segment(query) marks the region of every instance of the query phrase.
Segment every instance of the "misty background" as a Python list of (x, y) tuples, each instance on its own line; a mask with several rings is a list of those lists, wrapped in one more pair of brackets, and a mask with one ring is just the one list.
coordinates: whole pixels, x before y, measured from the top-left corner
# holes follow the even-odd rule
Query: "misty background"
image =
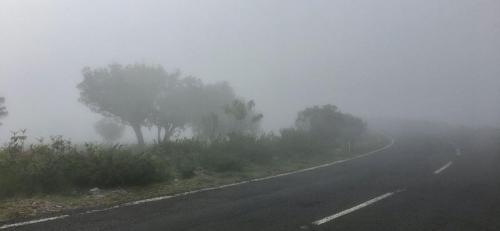
[(169, 71), (181, 70), (183, 74), (196, 76), (205, 82), (228, 81), (242, 97), (256, 100), (258, 110), (264, 113), (263, 126), (264, 130), (275, 130), (292, 124), (297, 112), (307, 106), (332, 103), (344, 111), (368, 118), (388, 117), (432, 120), (475, 126), (500, 126), (500, 28), (500, 1), (441, 0), (415, 1), (384, 0), (306, 1), (228, 1), (78, 0), (1, 0), (0, 8), (0, 96), (5, 96), (9, 113), (0, 129), (0, 140), (5, 141), (11, 130), (27, 128), (30, 136), (64, 135), (75, 141), (98, 141), (93, 124), (102, 117), (78, 102), (79, 93), (75, 86), (82, 80), (81, 70), (84, 66), (99, 67), (115, 62), (125, 64), (137, 62), (162, 65)]

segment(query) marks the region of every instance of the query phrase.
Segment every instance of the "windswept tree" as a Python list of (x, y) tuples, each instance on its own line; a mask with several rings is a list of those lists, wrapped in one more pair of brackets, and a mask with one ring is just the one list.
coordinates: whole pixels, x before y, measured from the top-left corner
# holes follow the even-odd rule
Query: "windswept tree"
[(163, 90), (169, 76), (161, 66), (137, 64), (123, 66), (118, 64), (112, 64), (107, 67), (92, 69), (88, 67), (84, 68), (82, 72), (84, 78), (82, 82), (77, 86), (80, 91), (80, 101), (86, 105), (93, 111), (101, 114), (107, 117), (112, 117), (119, 120), (123, 123), (130, 125), (133, 129), (136, 135), (139, 144), (144, 146), (144, 140), (141, 128), (146, 125), (148, 117), (150, 117), (155, 108), (155, 101)]
[(102, 137), (105, 142), (109, 143), (113, 143), (115, 142), (123, 136), (125, 129), (125, 127), (121, 124), (110, 118), (102, 118), (95, 123), (94, 128), (97, 133)]
[[(4, 107), (5, 102), (5, 98), (4, 97), (0, 97), (0, 118), (2, 118), (6, 116), (7, 116), (8, 112), (5, 106)], [(0, 124), (1, 125), (2, 125), (1, 121)]]

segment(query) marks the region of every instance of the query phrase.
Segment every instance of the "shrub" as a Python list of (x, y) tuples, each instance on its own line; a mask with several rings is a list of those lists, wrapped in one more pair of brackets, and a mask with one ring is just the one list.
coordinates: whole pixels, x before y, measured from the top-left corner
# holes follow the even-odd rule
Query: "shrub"
[[(233, 133), (211, 141), (205, 141), (194, 139), (184, 139), (164, 142), (145, 148), (136, 149), (119, 145), (110, 146), (91, 144), (86, 144), (78, 148), (69, 141), (64, 139), (60, 136), (53, 136), (47, 143), (40, 139), (38, 143), (30, 145), (26, 148), (25, 142), (26, 138), (25, 131), (15, 132), (6, 146), (0, 149), (0, 197), (9, 196), (20, 193), (27, 194), (60, 192), (72, 189), (87, 189), (93, 187), (107, 188), (112, 187), (142, 185), (169, 180), (173, 177), (188, 178), (195, 176), (199, 169), (203, 172), (230, 173), (239, 172), (257, 166), (280, 166), (295, 162), (300, 163), (308, 163), (312, 160), (323, 160), (341, 152), (331, 152), (342, 147), (334, 139), (330, 142), (315, 139), (310, 132), (294, 128), (282, 129), (279, 136), (271, 134), (258, 136)], [(360, 139), (352, 143), (352, 149), (359, 151), (366, 150), (383, 143), (379, 136), (364, 134)]]
[(169, 179), (170, 171), (166, 162), (150, 153), (135, 154), (117, 145), (110, 147), (89, 144), (82, 150), (78, 150), (68, 141), (59, 136), (51, 137), (50, 143), (44, 143), (42, 139), (38, 144), (31, 145), (25, 151), (24, 144), (26, 137), (22, 131), (21, 133), (15, 133), (6, 147), (0, 150), (0, 197), (10, 196), (19, 193), (29, 194), (58, 192), (73, 188), (104, 187), (142, 185)]
[(206, 150), (206, 144), (200, 141), (192, 139), (183, 139), (176, 141), (169, 141), (163, 142), (157, 145), (152, 147), (151, 152), (160, 157), (165, 161), (169, 163), (170, 166), (172, 166), (176, 174), (182, 178), (189, 178), (194, 176), (196, 169), (200, 168), (200, 163), (199, 158), (200, 154)]
[(227, 138), (223, 139), (219, 139), (213, 142), (209, 147), (208, 154), (215, 155), (211, 153), (227, 153), (236, 158), (241, 159), (248, 162), (257, 163), (264, 163), (270, 160), (271, 157), (270, 152), (270, 147), (266, 141), (267, 137), (265, 136), (258, 137), (250, 135), (234, 134), (230, 134)]
[(195, 175), (195, 170), (201, 168), (209, 171), (220, 172), (233, 172), (243, 170), (244, 166), (251, 164), (263, 164), (271, 159), (270, 150), (270, 140), (267, 136), (257, 137), (249, 135), (235, 134), (231, 134), (226, 137), (221, 138), (208, 142), (195, 139), (184, 139), (177, 141), (169, 141), (158, 144), (152, 148), (153, 152), (160, 156), (173, 166), (177, 173), (183, 178), (188, 178)]
[(281, 137), (276, 144), (279, 151), (283, 154), (289, 157), (293, 157), (297, 158), (302, 157), (309, 157), (307, 156), (323, 153), (324, 151), (323, 145), (312, 137), (311, 137), (309, 133), (293, 128), (283, 129), (280, 131)]
[(164, 180), (169, 178), (170, 173), (166, 162), (150, 153), (143, 153), (135, 154), (119, 145), (115, 145), (111, 147), (105, 147), (91, 144), (87, 144), (86, 149), (77, 162), (75, 178), (77, 186), (84, 187), (110, 187), (132, 185), (143, 185)]
[(231, 154), (233, 153), (215, 151), (209, 154), (203, 155), (201, 162), (202, 165), (205, 169), (216, 172), (234, 172), (241, 171), (246, 164), (244, 160)]

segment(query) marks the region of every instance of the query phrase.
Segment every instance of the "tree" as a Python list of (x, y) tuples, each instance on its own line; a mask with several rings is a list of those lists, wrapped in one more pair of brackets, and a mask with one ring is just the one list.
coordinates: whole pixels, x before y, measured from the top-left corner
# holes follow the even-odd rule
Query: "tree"
[[(254, 101), (245, 102), (242, 100), (237, 99), (236, 95), (230, 85), (226, 82), (222, 82), (210, 84), (204, 84), (199, 78), (189, 77), (180, 78), (177, 74), (164, 89), (157, 100), (155, 106), (155, 112), (151, 120), (158, 128), (158, 140), (168, 140), (172, 134), (181, 131), (187, 126), (191, 126), (195, 135), (199, 138), (206, 140), (212, 140), (218, 137), (225, 136), (230, 133), (238, 133), (253, 134), (258, 130), (260, 122), (263, 116), (254, 111), (255, 104)], [(165, 130), (165, 135), (161, 139), (161, 131)]]
[(297, 129), (308, 132), (311, 136), (317, 140), (325, 142), (340, 142), (338, 143), (353, 141), (366, 131), (366, 124), (361, 119), (345, 113), (340, 112), (336, 106), (332, 105), (325, 105), (321, 107), (317, 106), (305, 109), (297, 114), (296, 125)]
[(124, 132), (125, 128), (124, 126), (116, 122), (112, 119), (108, 118), (103, 118), (101, 119), (95, 123), (94, 127), (96, 131), (107, 143), (111, 143), (115, 142), (122, 137)]
[(344, 140), (344, 142), (350, 142), (358, 138), (364, 133), (366, 132), (366, 123), (361, 119), (350, 114), (344, 113), (343, 113), (341, 119), (342, 117), (342, 120), (339, 127), (341, 136)]
[[(200, 104), (201, 97), (199, 95), (203, 88), (203, 83), (199, 79), (192, 77), (178, 78), (179, 74), (175, 73), (172, 77), (161, 93), (155, 104), (155, 109), (150, 120), (152, 124), (156, 125), (158, 129), (157, 136), (157, 141), (165, 141), (170, 139), (172, 135), (183, 130), (185, 126), (192, 122), (194, 119)], [(163, 138), (161, 135), (164, 129), (164, 133)]]
[(253, 135), (257, 133), (260, 127), (260, 122), (263, 117), (263, 115), (254, 111), (255, 104), (254, 101), (250, 101), (246, 102), (239, 99), (235, 99), (230, 103), (226, 104), (222, 107), (214, 107), (215, 110), (203, 115), (200, 120), (195, 126), (196, 130), (195, 131), (198, 137), (208, 140), (212, 140), (219, 137), (226, 137), (230, 134), (240, 134)]
[(113, 117), (132, 127), (136, 135), (139, 145), (144, 145), (144, 140), (141, 128), (147, 123), (147, 119), (154, 112), (155, 102), (165, 85), (169, 76), (161, 66), (151, 66), (143, 64), (136, 64), (123, 66), (119, 64), (112, 64), (107, 67), (92, 69), (88, 67), (84, 68), (82, 72), (84, 79), (77, 87), (80, 91), (80, 101), (87, 106), (93, 111), (101, 114), (107, 117)]
[(229, 122), (230, 117), (225, 111), (226, 106), (232, 103), (237, 98), (231, 86), (226, 82), (220, 82), (218, 83), (202, 85), (200, 89), (191, 99), (192, 103), (190, 108), (190, 114), (193, 115), (192, 120), (193, 133), (199, 138), (206, 140), (211, 140), (228, 134)]
[(225, 114), (229, 116), (229, 122), (228, 133), (253, 134), (257, 133), (260, 126), (260, 122), (263, 118), (263, 114), (255, 112), (255, 101), (251, 100), (247, 102), (239, 99), (235, 99), (231, 104), (226, 105), (224, 110)]
[[(5, 106), (4, 107), (5, 99), (4, 97), (0, 97), (0, 118), (6, 117), (8, 113), (8, 112)], [(0, 124), (1, 125), (2, 125), (1, 121)]]
[(196, 129), (195, 131), (198, 137), (199, 138), (210, 141), (215, 139), (221, 135), (220, 128), (219, 129), (220, 125), (219, 115), (213, 112), (206, 115), (202, 116), (196, 125)]

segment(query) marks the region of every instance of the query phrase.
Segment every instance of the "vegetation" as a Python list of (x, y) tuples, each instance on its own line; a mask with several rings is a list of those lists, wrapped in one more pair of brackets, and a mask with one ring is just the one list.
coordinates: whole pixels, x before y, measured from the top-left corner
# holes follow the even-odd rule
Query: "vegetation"
[(143, 126), (157, 126), (157, 142), (168, 141), (174, 134), (179, 133), (190, 127), (198, 138), (206, 140), (212, 140), (236, 132), (243, 132), (247, 134), (256, 134), (259, 130), (260, 121), (263, 116), (255, 111), (255, 101), (246, 102), (236, 95), (227, 82), (205, 84), (199, 79), (192, 77), (181, 77), (179, 72), (169, 74), (160, 66), (151, 66), (143, 64), (126, 65), (112, 64), (107, 67), (92, 69), (88, 67), (82, 70), (84, 79), (78, 86), (80, 93), (80, 101), (86, 105), (93, 111), (117, 120), (132, 127), (136, 135), (139, 145), (146, 144), (141, 130)]
[[(93, 188), (108, 189), (159, 184), (170, 186), (185, 182), (199, 182), (185, 188), (228, 182), (293, 170), (341, 158), (347, 155), (380, 146), (384, 140), (367, 132), (365, 123), (359, 118), (341, 112), (333, 105), (316, 106), (299, 111), (294, 127), (283, 129), (277, 134), (261, 132), (260, 125), (263, 115), (257, 111), (255, 102), (238, 97), (227, 82), (206, 84), (194, 77), (183, 77), (179, 72), (167, 73), (162, 67), (139, 64), (128, 65), (112, 64), (107, 67), (93, 69), (83, 68), (83, 80), (78, 86), (81, 102), (104, 117), (95, 124), (95, 130), (104, 140), (106, 144), (92, 144), (76, 145), (60, 136), (53, 136), (47, 141), (40, 139), (35, 143), (28, 144), (25, 130), (14, 132), (8, 143), (0, 149), (0, 199), (15, 197), (33, 197), (39, 195), (52, 195), (83, 194)], [(123, 134), (125, 125), (131, 126), (137, 138), (138, 145), (113, 145)], [(156, 141), (147, 145), (142, 132), (142, 127), (157, 127)], [(193, 135), (182, 139), (173, 137), (189, 128)], [(0, 117), (7, 114), (1, 97), (0, 104)]]
[(78, 150), (71, 142), (59, 136), (51, 137), (47, 144), (42, 139), (36, 144), (32, 144), (26, 147), (25, 142), (27, 138), (24, 130), (13, 134), (10, 141), (0, 152), (0, 197), (5, 197), (22, 194), (27, 195), (60, 192), (70, 190), (94, 187), (113, 187), (127, 185), (142, 185), (169, 179), (168, 167), (162, 161), (147, 153), (135, 154), (119, 145), (110, 147), (87, 144), (82, 150)]
[(315, 140), (329, 143), (330, 142), (334, 141), (338, 143), (343, 143), (353, 141), (366, 131), (366, 124), (359, 118), (340, 112), (336, 106), (332, 105), (325, 105), (321, 107), (317, 106), (305, 109), (299, 113), (296, 122), (296, 127), (300, 130), (308, 132)]
[(80, 101), (86, 105), (93, 111), (108, 117), (113, 117), (132, 127), (136, 135), (139, 145), (144, 145), (144, 139), (141, 127), (147, 123), (147, 120), (154, 108), (154, 103), (161, 91), (162, 87), (166, 84), (166, 79), (170, 76), (159, 66), (148, 66), (143, 64), (139, 64), (123, 66), (118, 64), (113, 64), (106, 68), (92, 69), (88, 67), (84, 68), (82, 72), (84, 80), (77, 86), (80, 91)]
[[(366, 142), (374, 139), (361, 132), (355, 137), (350, 136), (355, 133), (344, 134), (344, 131), (350, 131), (360, 125), (344, 118), (345, 114), (332, 110), (333, 106), (325, 106), (316, 113), (322, 118), (327, 118), (329, 123), (336, 123), (335, 129), (342, 127), (346, 129), (336, 134), (331, 141), (317, 139), (318, 134), (329, 134), (334, 132), (319, 126), (309, 126), (307, 130), (300, 126), (281, 130), (279, 135), (270, 134), (254, 135), (245, 132), (248, 127), (210, 140), (191, 138), (168, 140), (140, 149), (119, 145), (110, 146), (91, 144), (86, 144), (82, 147), (78, 147), (59, 136), (51, 137), (49, 141), (39, 140), (36, 144), (26, 145), (25, 131), (15, 132), (12, 136), (9, 143), (0, 150), (0, 197), (7, 197), (15, 195), (31, 195), (43, 193), (66, 192), (74, 190), (87, 190), (94, 187), (109, 188), (150, 184), (156, 182), (167, 182), (172, 179), (186, 179), (202, 174), (226, 174), (233, 175), (247, 172), (251, 169), (286, 169), (286, 165), (296, 165), (302, 163), (312, 163), (319, 160), (330, 160), (345, 154), (345, 148), (335, 140), (345, 136), (352, 140), (356, 150), (366, 146)], [(239, 121), (250, 116), (249, 121), (256, 120), (261, 117), (252, 112), (253, 104), (239, 101), (225, 109)], [(311, 120), (311, 124), (317, 123), (315, 116), (308, 118), (303, 111), (299, 113), (297, 121)], [(382, 141), (378, 140), (367, 146), (372, 147), (379, 145)], [(339, 118), (330, 118), (331, 113)], [(313, 112), (320, 107), (313, 107)], [(306, 108), (306, 112), (312, 111)]]

